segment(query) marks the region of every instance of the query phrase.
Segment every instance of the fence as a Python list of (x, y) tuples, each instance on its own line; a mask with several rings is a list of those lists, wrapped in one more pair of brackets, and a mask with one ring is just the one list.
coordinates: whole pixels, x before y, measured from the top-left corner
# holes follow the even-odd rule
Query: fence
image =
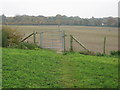
[[(108, 47), (108, 41), (107, 37), (104, 37), (98, 40), (97, 39), (97, 38), (92, 39), (90, 38), (89, 40), (89, 37), (85, 37), (73, 34), (71, 34), (67, 33), (67, 37), (64, 31), (60, 31), (60, 30), (58, 31), (48, 31), (38, 32), (34, 32), (26, 37), (26, 38), (21, 41), (23, 42), (25, 41), (34, 43), (38, 45), (42, 48), (46, 48), (60, 51), (94, 51), (94, 52), (96, 51), (97, 53), (96, 48), (98, 51), (99, 52), (104, 53), (108, 53), (109, 52), (105, 49)], [(97, 46), (96, 42), (99, 44)], [(95, 41), (93, 40), (97, 40)]]
[(63, 31), (58, 30), (60, 31), (50, 31), (38, 32), (34, 32), (29, 35), (22, 40), (21, 42), (23, 42), (30, 38), (31, 38), (30, 42), (34, 42), (32, 43), (39, 45), (41, 49), (42, 48), (46, 48), (55, 50), (64, 51), (65, 51), (65, 32)]
[(64, 31), (46, 31), (44, 32), (40, 32), (40, 47), (43, 48), (53, 49), (56, 50), (65, 51), (65, 35)]

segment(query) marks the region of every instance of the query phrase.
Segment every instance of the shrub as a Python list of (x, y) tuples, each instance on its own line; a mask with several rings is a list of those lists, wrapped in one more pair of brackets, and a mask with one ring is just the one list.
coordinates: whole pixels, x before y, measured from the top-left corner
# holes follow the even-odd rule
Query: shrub
[(95, 53), (91, 51), (81, 51), (78, 53), (86, 55), (91, 55), (95, 56)]
[(106, 56), (106, 54), (98, 53), (100, 52), (96, 53), (91, 51), (81, 51), (78, 53), (86, 55), (99, 56)]
[(112, 51), (111, 50), (110, 55), (114, 56), (112, 55), (116, 56), (120, 55), (120, 51)]
[(18, 45), (14, 45), (13, 48), (24, 49), (38, 49), (38, 46), (35, 44), (24, 42), (20, 43)]
[(22, 37), (22, 34), (16, 30), (11, 28), (7, 26), (3, 26), (2, 29), (2, 47), (11, 47), (15, 45), (18, 45), (19, 44)]
[(95, 56), (106, 56), (106, 54), (103, 54), (99, 52), (95, 54), (97, 55)]

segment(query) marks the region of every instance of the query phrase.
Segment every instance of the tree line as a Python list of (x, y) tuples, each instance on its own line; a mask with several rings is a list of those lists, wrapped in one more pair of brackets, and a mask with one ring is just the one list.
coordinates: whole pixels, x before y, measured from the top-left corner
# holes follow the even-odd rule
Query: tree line
[(77, 16), (72, 17), (74, 16), (69, 17), (64, 15), (57, 14), (59, 15), (47, 17), (41, 15), (37, 16), (21, 15), (17, 15), (13, 17), (6, 17), (5, 15), (1, 15), (0, 17), (2, 18), (0, 20), (2, 20), (2, 24), (5, 25), (71, 25), (86, 26), (102, 26), (117, 27), (118, 25), (118, 19), (117, 17), (113, 17), (97, 18), (93, 17), (89, 18), (81, 18)]

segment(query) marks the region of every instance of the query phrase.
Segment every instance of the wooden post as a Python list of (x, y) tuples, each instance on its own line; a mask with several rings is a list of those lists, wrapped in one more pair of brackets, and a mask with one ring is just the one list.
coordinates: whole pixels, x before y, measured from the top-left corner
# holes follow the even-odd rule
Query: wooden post
[(34, 44), (36, 44), (36, 32), (33, 32), (34, 34), (33, 33), (34, 37)]
[(22, 40), (21, 42), (25, 41), (27, 39), (33, 35), (35, 33), (33, 33), (31, 34)]
[(73, 51), (73, 38), (71, 34), (70, 37), (70, 51)]
[(104, 37), (104, 41), (103, 50), (103, 54), (107, 53), (106, 52), (106, 37)]
[(65, 31), (63, 31), (63, 40), (64, 46), (63, 44), (64, 48), (64, 53), (66, 51), (65, 46)]
[(73, 39), (81, 46), (86, 50), (89, 52), (89, 50), (78, 40), (73, 36), (72, 35), (72, 39)]

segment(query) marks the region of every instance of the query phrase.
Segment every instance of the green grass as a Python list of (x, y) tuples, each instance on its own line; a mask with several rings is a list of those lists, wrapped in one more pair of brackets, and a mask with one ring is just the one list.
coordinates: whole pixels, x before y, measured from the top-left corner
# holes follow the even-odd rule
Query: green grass
[(6, 88), (22, 88), (20, 87), (27, 88), (78, 88), (76, 87), (83, 88), (117, 88), (118, 86), (118, 58), (112, 57), (105, 57), (96, 56), (82, 55), (78, 53), (69, 53), (65, 55), (59, 54), (55, 53), (57, 52), (46, 50), (41, 49), (39, 50), (29, 50), (13, 49), (9, 49), (3, 48), (3, 77), (2, 75), (3, 81), (3, 87)]

